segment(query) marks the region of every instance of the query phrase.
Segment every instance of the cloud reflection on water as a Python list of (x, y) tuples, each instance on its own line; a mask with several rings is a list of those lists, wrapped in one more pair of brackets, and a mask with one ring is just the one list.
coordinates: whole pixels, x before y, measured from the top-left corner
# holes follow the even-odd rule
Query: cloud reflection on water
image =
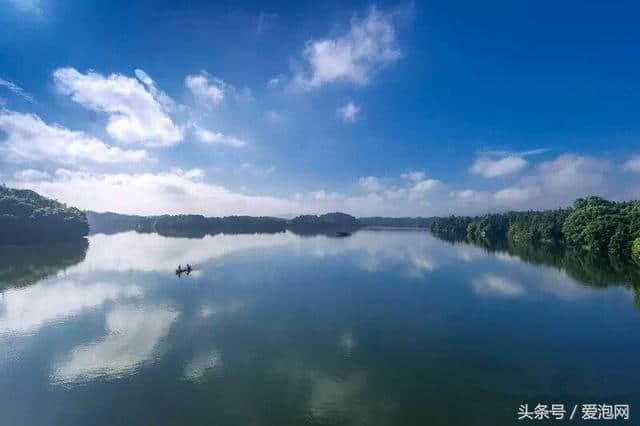
[(161, 340), (166, 337), (171, 326), (178, 317), (178, 313), (168, 308), (162, 307), (118, 307), (108, 314), (106, 322), (107, 336), (98, 342), (79, 346), (73, 349), (67, 357), (57, 362), (52, 375), (52, 381), (58, 383), (66, 383), (78, 381), (87, 381), (101, 377), (108, 378), (115, 378), (134, 373), (145, 362), (153, 358)]
[(25, 334), (30, 333), (54, 321), (74, 316), (85, 310), (97, 307), (108, 301), (123, 298), (138, 297), (142, 295), (141, 287), (134, 285), (121, 286), (102, 282), (86, 284), (68, 280), (60, 281), (48, 281), (22, 288), (14, 288), (4, 291), (0, 297), (0, 334), (7, 333)]

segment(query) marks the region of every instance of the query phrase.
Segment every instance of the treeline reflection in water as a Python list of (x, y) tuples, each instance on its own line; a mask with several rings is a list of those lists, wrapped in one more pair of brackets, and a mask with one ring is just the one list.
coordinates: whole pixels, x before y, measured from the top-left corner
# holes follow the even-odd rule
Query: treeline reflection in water
[[(332, 238), (337, 236), (332, 232), (299, 234), (294, 232), (238, 233), (223, 233), (215, 235), (184, 232), (179, 234), (126, 231), (112, 234), (96, 234), (92, 238), (100, 241), (93, 256), (100, 256), (91, 263), (99, 268), (110, 264), (113, 270), (169, 270), (180, 262), (203, 262), (230, 252), (255, 248), (264, 248), (289, 243), (300, 237), (314, 237)], [(560, 247), (518, 244), (505, 240), (489, 244), (472, 244), (458, 240), (436, 238), (460, 249), (471, 247), (499, 257), (509, 256), (531, 264), (552, 267), (563, 272), (578, 283), (591, 287), (624, 286), (633, 292), (636, 305), (640, 308), (640, 268), (632, 264), (619, 263), (608, 257), (590, 256)], [(12, 287), (28, 286), (56, 274), (84, 261), (90, 243), (85, 239), (62, 243), (45, 243), (41, 244), (0, 246), (0, 290)], [(356, 232), (356, 239), (342, 245), (342, 249), (358, 250), (368, 253), (375, 251), (378, 256), (386, 257), (393, 252), (394, 258), (403, 257), (397, 252), (399, 244), (384, 248), (375, 248), (376, 241), (360, 238), (363, 234), (396, 232), (400, 237), (411, 235), (407, 242), (407, 252), (403, 255), (415, 263), (415, 269), (430, 269), (431, 260), (416, 260), (416, 234), (427, 239), (433, 239), (430, 232), (407, 229), (381, 229), (371, 228)], [(163, 257), (160, 265), (152, 251), (157, 237), (175, 240), (173, 245), (181, 248)], [(136, 239), (139, 250), (134, 247), (122, 248), (127, 245), (125, 240)], [(112, 243), (120, 248), (109, 247)], [(111, 241), (108, 246), (102, 241)], [(324, 250), (318, 245), (320, 253)], [(370, 257), (366, 262), (373, 262)]]
[(562, 271), (577, 282), (586, 286), (595, 287), (623, 286), (633, 292), (635, 305), (640, 309), (640, 267), (632, 263), (618, 261), (614, 258), (607, 256), (598, 256), (565, 248), (561, 246), (537, 246), (529, 244), (519, 244), (506, 239), (484, 244), (480, 243), (474, 244), (459, 240), (437, 237), (453, 245), (472, 245), (497, 256), (511, 256), (530, 264), (552, 267)]
[(12, 245), (0, 246), (0, 290), (10, 287), (16, 287), (27, 286), (53, 275), (83, 261), (86, 255), (88, 247), (88, 242), (85, 238), (63, 243), (48, 243), (25, 245)]

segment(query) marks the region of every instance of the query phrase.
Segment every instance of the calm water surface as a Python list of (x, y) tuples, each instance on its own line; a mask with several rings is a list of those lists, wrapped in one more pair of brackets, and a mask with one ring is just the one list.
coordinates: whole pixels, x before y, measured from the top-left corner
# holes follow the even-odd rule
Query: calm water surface
[[(602, 288), (580, 284), (560, 269), (527, 263), (514, 256), (489, 253), (477, 247), (443, 242), (422, 231), (360, 231), (348, 238), (299, 237), (292, 234), (220, 235), (200, 239), (168, 238), (153, 234), (93, 235), (87, 244), (0, 250), (0, 425), (321, 425), (515, 425), (518, 404), (591, 402), (630, 403), (632, 420), (640, 405), (640, 315), (631, 290), (617, 284)], [(178, 264), (196, 265), (193, 274), (179, 278), (173, 272)]]

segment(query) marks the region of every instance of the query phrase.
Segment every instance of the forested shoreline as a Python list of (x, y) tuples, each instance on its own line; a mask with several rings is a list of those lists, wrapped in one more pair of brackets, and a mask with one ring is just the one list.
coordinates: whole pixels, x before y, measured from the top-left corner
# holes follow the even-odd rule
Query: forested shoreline
[(75, 207), (69, 207), (62, 203), (42, 196), (31, 190), (21, 190), (0, 186), (0, 244), (20, 244), (55, 241), (71, 241), (81, 239), (89, 233), (89, 226), (85, 213)]
[(206, 235), (214, 235), (220, 233), (232, 234), (253, 233), (273, 233), (289, 231), (301, 235), (326, 234), (331, 235), (337, 232), (352, 232), (363, 227), (385, 227), (418, 228), (428, 229), (433, 218), (413, 217), (392, 218), (388, 217), (369, 217), (357, 218), (349, 214), (337, 212), (315, 215), (302, 215), (289, 219), (265, 216), (240, 216), (208, 217), (201, 215), (174, 215), (146, 216), (124, 215), (110, 212), (102, 213), (87, 211), (86, 213), (90, 226), (90, 233), (103, 233), (108, 234), (132, 230), (143, 233), (154, 232), (167, 236), (180, 236), (200, 238)]
[(529, 245), (537, 247), (550, 247), (567, 249), (593, 257), (608, 257), (615, 262), (640, 262), (640, 201), (618, 202), (610, 201), (598, 196), (577, 199), (570, 208), (541, 211), (527, 211), (499, 213), (473, 217), (453, 216), (435, 219), (430, 228), (434, 235), (447, 240), (463, 240), (489, 247), (496, 247), (508, 245)]

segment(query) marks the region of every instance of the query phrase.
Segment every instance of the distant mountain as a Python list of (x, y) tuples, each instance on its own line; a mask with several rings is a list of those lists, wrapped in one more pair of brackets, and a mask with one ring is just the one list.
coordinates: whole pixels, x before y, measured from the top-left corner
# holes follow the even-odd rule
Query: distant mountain
[(69, 241), (83, 238), (89, 233), (89, 226), (85, 213), (78, 209), (42, 196), (31, 190), (21, 190), (0, 186), (0, 244), (19, 244), (49, 241)]
[(146, 219), (144, 216), (126, 215), (109, 212), (100, 213), (92, 211), (85, 211), (91, 234), (99, 233), (110, 234), (131, 230), (135, 230), (138, 226), (140, 222)]

